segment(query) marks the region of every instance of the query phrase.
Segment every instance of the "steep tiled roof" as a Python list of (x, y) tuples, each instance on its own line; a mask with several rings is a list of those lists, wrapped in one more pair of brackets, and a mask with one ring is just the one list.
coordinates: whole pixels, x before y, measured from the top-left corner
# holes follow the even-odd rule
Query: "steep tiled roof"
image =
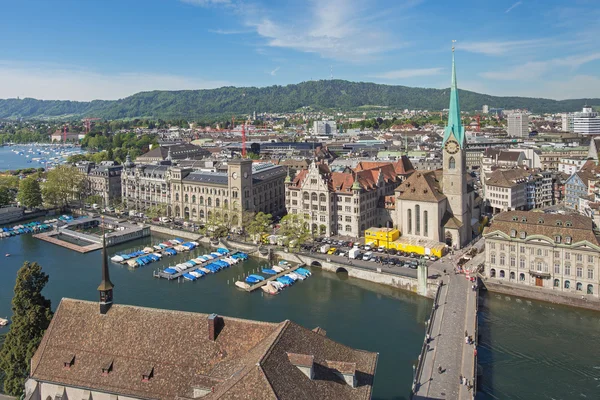
[(519, 238), (519, 232), (526, 232), (527, 236), (538, 235), (542, 235), (554, 240), (555, 235), (562, 235), (564, 244), (564, 237), (569, 236), (572, 238), (572, 243), (587, 241), (595, 245), (600, 245), (600, 241), (593, 229), (593, 224), (592, 219), (578, 214), (571, 214), (567, 215), (557, 214), (546, 214), (537, 212), (525, 211), (509, 211), (498, 214), (494, 217), (490, 226), (485, 228), (483, 234), (486, 235), (498, 230), (509, 236), (512, 230), (517, 231), (517, 238)]
[(442, 191), (441, 182), (441, 175), (436, 173), (436, 171), (417, 171), (408, 178), (395, 190), (400, 200), (407, 200), (431, 202), (438, 202), (446, 198)]
[(486, 181), (486, 185), (492, 186), (505, 187), (512, 187), (517, 185), (523, 182), (530, 176), (530, 172), (524, 169), (518, 168), (514, 168), (512, 169), (497, 169), (492, 172), (490, 176)]
[[(322, 335), (288, 321), (277, 324), (223, 317), (223, 326), (213, 342), (208, 336), (208, 315), (204, 314), (119, 305), (114, 305), (107, 314), (101, 315), (95, 302), (63, 299), (31, 362), (31, 377), (36, 380), (141, 398), (180, 399), (192, 398), (193, 387), (206, 388), (210, 393), (204, 399), (294, 399), (298, 398), (369, 399), (378, 354), (353, 349), (337, 343)], [(359, 385), (354, 389), (340, 382), (325, 365), (325, 360), (355, 363)], [(315, 379), (311, 380), (295, 367), (288, 358), (288, 353), (313, 355), (315, 363)], [(142, 381), (142, 375), (154, 371), (148, 381)], [(74, 364), (67, 369), (63, 365), (74, 357)], [(110, 365), (112, 370), (102, 375), (102, 368)]]

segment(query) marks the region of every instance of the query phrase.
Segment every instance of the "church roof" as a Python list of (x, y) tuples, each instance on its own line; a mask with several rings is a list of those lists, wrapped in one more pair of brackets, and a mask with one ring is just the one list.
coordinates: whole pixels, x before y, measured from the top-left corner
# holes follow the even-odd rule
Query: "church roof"
[(395, 190), (398, 194), (398, 198), (402, 200), (406, 200), (430, 202), (439, 202), (447, 197), (442, 192), (441, 175), (436, 173), (438, 171), (417, 171), (408, 178)]
[(464, 148), (465, 144), (465, 130), (461, 122), (461, 116), (458, 91), (457, 85), (455, 64), (454, 47), (452, 48), (452, 79), (450, 91), (450, 99), (447, 125), (444, 130), (444, 135), (442, 144), (442, 148), (448, 140), (453, 134), (461, 147)]
[[(271, 323), (223, 317), (215, 340), (209, 339), (209, 315), (205, 314), (122, 305), (114, 305), (106, 315), (100, 315), (97, 303), (63, 298), (31, 362), (31, 377), (35, 380), (138, 398), (175, 399), (192, 399), (194, 388), (208, 389), (207, 400), (231, 398), (242, 399), (370, 399), (378, 354), (353, 349), (287, 320), (279, 323)], [(341, 362), (355, 364), (357, 384), (356, 389), (341, 383), (331, 365)], [(288, 356), (289, 353), (312, 356), (314, 360), (314, 379), (310, 379), (293, 364)], [(71, 363), (70, 367), (65, 368), (65, 363)], [(149, 380), (141, 378), (150, 375)]]

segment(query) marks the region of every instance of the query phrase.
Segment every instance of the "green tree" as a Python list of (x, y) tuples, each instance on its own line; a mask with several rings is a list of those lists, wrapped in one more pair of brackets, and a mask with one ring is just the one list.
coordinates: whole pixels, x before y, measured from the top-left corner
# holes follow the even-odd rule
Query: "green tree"
[(272, 219), (272, 214), (266, 214), (262, 212), (255, 213), (257, 214), (251, 213), (250, 216), (245, 221), (244, 229), (251, 237), (255, 241), (259, 240), (261, 234), (269, 233), (271, 229)]
[(42, 195), (40, 185), (37, 177), (32, 175), (20, 181), (19, 190), (17, 196), (17, 200), (24, 206), (28, 208), (34, 208), (38, 207), (42, 205)]
[(311, 236), (308, 220), (301, 214), (288, 214), (281, 219), (281, 227), (279, 233), (287, 237), (290, 242), (290, 245), (298, 246), (306, 242)]
[(0, 369), (4, 374), (4, 391), (10, 395), (17, 396), (23, 392), (24, 383), (29, 373), (30, 361), (42, 338), (45, 331), (48, 327), (52, 317), (51, 302), (42, 295), (42, 291), (48, 280), (48, 275), (43, 272), (41, 266), (36, 263), (25, 262), (18, 272), (12, 302), (12, 321), (10, 329), (0, 350)]
[(167, 211), (167, 205), (165, 204), (158, 204), (158, 205), (150, 207), (145, 211), (145, 215), (151, 218), (159, 218), (166, 215)]
[(14, 197), (12, 192), (9, 188), (1, 186), (0, 187), (0, 206), (4, 206), (8, 205), (13, 202)]
[(47, 179), (43, 186), (42, 191), (44, 201), (48, 204), (60, 207), (65, 207), (70, 200), (79, 200), (83, 189), (86, 176), (75, 167), (66, 165), (62, 165), (50, 170), (47, 174)]

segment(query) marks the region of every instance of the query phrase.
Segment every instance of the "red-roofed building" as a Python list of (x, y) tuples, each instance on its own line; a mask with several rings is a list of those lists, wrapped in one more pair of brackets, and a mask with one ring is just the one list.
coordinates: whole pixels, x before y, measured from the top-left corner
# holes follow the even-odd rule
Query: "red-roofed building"
[(393, 195), (394, 191), (414, 170), (408, 158), (403, 157), (395, 162), (360, 162), (355, 169), (344, 172), (332, 172), (326, 164), (319, 162), (312, 163), (307, 170), (300, 170), (293, 180), (289, 177), (286, 181), (286, 205), (288, 214), (302, 214), (311, 224), (313, 230), (320, 234), (330, 235), (362, 236), (365, 229), (374, 226), (392, 226), (393, 207), (386, 206), (385, 197)]

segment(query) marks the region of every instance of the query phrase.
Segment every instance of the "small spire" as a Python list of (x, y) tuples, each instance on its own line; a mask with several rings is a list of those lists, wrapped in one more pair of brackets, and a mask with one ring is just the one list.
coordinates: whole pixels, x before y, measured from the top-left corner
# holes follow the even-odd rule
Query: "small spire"
[(464, 128), (461, 123), (461, 116), (459, 98), (457, 85), (455, 61), (455, 48), (454, 44), (457, 40), (452, 40), (452, 72), (450, 92), (450, 99), (447, 125), (444, 130), (444, 136), (442, 146), (444, 146), (449, 137), (453, 134), (462, 149), (464, 145)]
[(288, 166), (287, 171), (287, 175), (285, 179), (284, 183), (291, 183), (291, 178), (289, 168)]
[(168, 161), (172, 161), (171, 146), (169, 146), (168, 149), (168, 153), (166, 159)]
[(102, 252), (102, 280), (97, 290), (100, 292), (100, 310), (101, 314), (106, 314), (110, 308), (112, 304), (112, 293), (114, 286), (112, 282), (110, 281), (108, 263), (108, 256), (106, 246), (106, 238), (104, 226), (104, 217), (102, 217)]

